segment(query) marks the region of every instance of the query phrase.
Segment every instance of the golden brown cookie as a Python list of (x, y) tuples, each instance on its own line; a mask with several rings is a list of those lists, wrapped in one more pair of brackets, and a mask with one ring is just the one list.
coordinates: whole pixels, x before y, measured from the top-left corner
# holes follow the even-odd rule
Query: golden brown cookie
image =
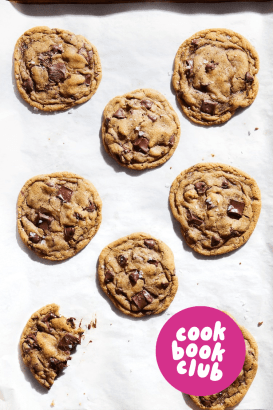
[(113, 158), (121, 165), (131, 169), (140, 170), (156, 167), (166, 162), (173, 154), (178, 144), (180, 136), (180, 123), (177, 115), (165, 97), (157, 91), (150, 89), (140, 89), (112, 99), (107, 105), (104, 111), (102, 127), (102, 138), (105, 150)]
[(18, 40), (15, 47), (14, 55), (15, 63), (14, 63), (16, 83), (22, 98), (32, 106), (44, 111), (55, 111), (64, 110), (85, 102), (89, 100), (96, 91), (101, 80), (101, 65), (97, 49), (84, 37), (80, 35), (76, 35), (68, 31), (59, 29), (51, 29), (47, 27), (35, 27), (25, 32)]
[(227, 165), (216, 163), (200, 163), (189, 168), (178, 175), (171, 187), (169, 200), (172, 212), (181, 225), (181, 231), (188, 245), (195, 251), (204, 255), (217, 255), (229, 252), (242, 246), (250, 237), (257, 223), (261, 208), (261, 197), (259, 188), (255, 180), (242, 171)]
[(99, 257), (98, 274), (100, 285), (106, 294), (117, 308), (126, 314), (135, 317), (141, 317), (153, 314), (157, 314), (167, 309), (176, 294), (178, 286), (178, 280), (175, 274), (175, 268), (173, 254), (170, 248), (161, 241), (145, 233), (135, 233), (117, 240), (104, 248)]
[(56, 173), (45, 175), (39, 175), (28, 180), (23, 187), (18, 198), (18, 227), (19, 233), (24, 243), (39, 256), (46, 259), (59, 261), (72, 257), (87, 245), (99, 229), (102, 217), (102, 203), (98, 193), (94, 186), (87, 180), (75, 174), (67, 172), (56, 172)]
[(244, 37), (239, 34), (227, 29), (209, 29), (198, 32), (185, 41), (179, 48), (175, 58), (173, 78), (173, 86), (176, 92), (178, 100), (184, 113), (194, 122), (203, 125), (210, 125), (221, 124), (227, 121), (239, 107), (246, 107), (252, 104), (258, 93), (258, 80), (256, 76), (259, 70), (259, 58), (255, 49)]
[(74, 322), (75, 318), (69, 318), (67, 319), (59, 314), (59, 306), (55, 304), (49, 304), (35, 312), (28, 321), (23, 331), (20, 341), (20, 348), (22, 357), (25, 364), (30, 370), (38, 382), (49, 390), (56, 378), (63, 368), (67, 367), (67, 360), (71, 360), (70, 353), (79, 344), (81, 344), (81, 338), (84, 330), (80, 328), (76, 329)]
[[(242, 326), (238, 325), (242, 332), (245, 341), (246, 351), (244, 366), (236, 380), (227, 388), (216, 394), (208, 396), (190, 396), (191, 398), (198, 407), (204, 410), (224, 410), (228, 408), (232, 408), (240, 402), (246, 394), (254, 379), (258, 368), (258, 347), (255, 340), (248, 330), (247, 330)], [(229, 316), (233, 317), (227, 313)]]

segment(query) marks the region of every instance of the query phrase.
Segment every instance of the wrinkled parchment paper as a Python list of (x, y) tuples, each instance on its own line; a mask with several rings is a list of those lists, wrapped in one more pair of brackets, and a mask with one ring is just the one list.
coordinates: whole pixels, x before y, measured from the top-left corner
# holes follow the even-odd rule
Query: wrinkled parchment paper
[[(0, 66), (1, 190), (1, 272), (0, 295), (1, 318), (0, 359), (0, 410), (41, 410), (53, 408), (57, 410), (178, 410), (194, 408), (189, 399), (167, 383), (159, 371), (155, 357), (156, 340), (160, 330), (169, 317), (180, 310), (194, 305), (206, 305), (228, 311), (252, 333), (258, 343), (260, 353), (258, 373), (247, 395), (237, 409), (271, 409), (273, 352), (273, 296), (272, 178), (273, 90), (272, 70), (273, 62), (272, 31), (273, 3), (179, 4), (67, 5), (14, 5), (2, 0), (0, 6), (1, 62)], [(260, 88), (257, 98), (252, 106), (236, 115), (225, 125), (207, 128), (194, 125), (182, 115), (170, 85), (174, 58), (179, 45), (195, 32), (210, 27), (226, 27), (245, 35), (259, 52), (261, 66), (259, 74)], [(168, 204), (168, 196), (171, 183), (180, 172), (190, 166), (203, 161), (220, 162), (236, 166), (255, 178), (261, 190), (263, 203), (261, 215), (256, 228), (247, 244), (235, 252), (219, 257), (203, 257), (190, 250), (182, 239), (178, 223), (173, 219)], [(101, 85), (91, 101), (74, 109), (56, 114), (46, 114), (34, 111), (22, 101), (14, 85), (12, 55), (15, 42), (24, 31), (38, 25), (63, 28), (85, 36), (97, 47), (101, 58), (103, 73)], [(88, 246), (74, 258), (61, 263), (43, 261), (23, 245), (16, 231), (16, 202), (19, 191), (27, 179), (35, 175), (65, 170), (73, 172), (91, 180), (98, 190), (103, 202), (103, 220), (100, 230)], [(97, 259), (104, 246), (121, 237), (137, 231), (147, 232), (163, 240), (174, 252), (179, 285), (177, 294), (169, 309), (160, 315), (139, 320), (127, 317), (115, 309), (99, 288), (96, 276)], [(166, 96), (179, 115), (182, 131), (179, 145), (173, 157), (162, 167), (146, 172), (127, 171), (116, 164), (104, 151), (100, 136), (102, 110), (112, 97), (143, 87), (155, 88)], [(21, 332), (31, 314), (52, 301), (60, 305), (62, 314), (80, 319), (84, 327), (97, 315), (97, 329), (86, 330), (85, 338), (62, 375), (49, 392), (40, 386), (20, 361), (18, 345)]]

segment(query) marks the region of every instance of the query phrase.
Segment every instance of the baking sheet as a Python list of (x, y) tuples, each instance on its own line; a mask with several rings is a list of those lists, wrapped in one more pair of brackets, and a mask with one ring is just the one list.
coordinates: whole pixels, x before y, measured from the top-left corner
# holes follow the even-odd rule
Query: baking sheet
[[(46, 409), (67, 410), (83, 409), (98, 410), (180, 410), (194, 408), (184, 395), (169, 385), (159, 371), (155, 357), (155, 346), (158, 333), (171, 315), (189, 306), (206, 305), (228, 311), (253, 334), (258, 344), (260, 353), (258, 373), (250, 389), (237, 409), (270, 409), (273, 359), (272, 292), (273, 287), (272, 272), (273, 241), (272, 232), (272, 116), (273, 94), (272, 2), (255, 4), (251, 3), (200, 5), (171, 4), (83, 5), (15, 5), (1, 0), (0, 9), (1, 61), (0, 70), (0, 122), (2, 143), (1, 168), (1, 274), (0, 297), (1, 324), (0, 353), (0, 410), (42, 410)], [(256, 48), (260, 57), (260, 90), (253, 106), (235, 115), (226, 125), (208, 128), (193, 125), (181, 113), (171, 87), (171, 79), (174, 57), (179, 45), (195, 32), (210, 27), (227, 27), (244, 35)], [(201, 161), (220, 162), (236, 166), (255, 178), (261, 190), (263, 203), (261, 215), (256, 228), (248, 243), (235, 252), (218, 257), (205, 257), (192, 252), (182, 240), (178, 223), (172, 218), (168, 203), (169, 188), (173, 180), (184, 169)], [(15, 87), (12, 72), (12, 51), (17, 38), (26, 30), (37, 25), (62, 28), (86, 36), (98, 49), (102, 61), (103, 77), (98, 91), (88, 103), (62, 113), (46, 114), (35, 111), (22, 101)], [(18, 193), (25, 181), (34, 175), (64, 170), (74, 172), (92, 181), (98, 190), (103, 202), (103, 220), (99, 232), (85, 249), (72, 259), (59, 263), (43, 261), (23, 245), (16, 231), (16, 202)], [(166, 242), (174, 252), (179, 285), (177, 294), (169, 309), (160, 315), (136, 320), (118, 312), (100, 290), (96, 278), (97, 259), (103, 247), (118, 238), (137, 231), (144, 231)], [(151, 171), (135, 172), (122, 169), (104, 151), (100, 137), (102, 111), (110, 98), (141, 87), (155, 88), (165, 95), (178, 113), (181, 123), (181, 139), (175, 154), (165, 165)], [(21, 332), (31, 314), (52, 301), (60, 305), (62, 314), (81, 319), (84, 327), (97, 315), (97, 328), (88, 331), (68, 367), (49, 392), (39, 386), (20, 362), (18, 344)]]

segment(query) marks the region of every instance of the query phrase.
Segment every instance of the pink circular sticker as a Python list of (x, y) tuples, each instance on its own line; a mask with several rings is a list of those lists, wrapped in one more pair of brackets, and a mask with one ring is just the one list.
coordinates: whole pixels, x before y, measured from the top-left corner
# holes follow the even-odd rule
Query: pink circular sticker
[(240, 329), (234, 320), (220, 310), (203, 306), (198, 307), (193, 307), (182, 310), (171, 317), (162, 328), (157, 340), (156, 351), (157, 362), (160, 370), (165, 379), (174, 387), (178, 390), (184, 393), (197, 396), (203, 396), (215, 394), (223, 390), (233, 383), (238, 376), (243, 367), (244, 363), (246, 350), (243, 336)]

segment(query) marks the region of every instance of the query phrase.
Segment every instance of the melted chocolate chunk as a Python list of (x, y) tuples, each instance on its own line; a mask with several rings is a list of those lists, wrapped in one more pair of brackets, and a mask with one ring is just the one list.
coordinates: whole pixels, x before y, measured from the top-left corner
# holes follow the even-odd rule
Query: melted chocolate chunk
[(57, 197), (63, 201), (61, 202), (70, 202), (71, 197), (73, 193), (74, 192), (70, 189), (62, 185), (57, 194)]
[(148, 118), (153, 122), (155, 122), (157, 120), (157, 116), (152, 114), (148, 114)]
[(175, 142), (175, 135), (172, 135), (169, 140), (168, 146), (169, 145), (170, 147), (174, 147), (173, 146)]
[(236, 230), (233, 230), (233, 228), (230, 228), (230, 236), (233, 237), (239, 237), (240, 236), (240, 232)]
[(212, 202), (210, 198), (207, 198), (206, 201), (205, 201), (207, 205), (207, 209), (209, 210), (215, 208), (215, 207)]
[(35, 334), (30, 334), (26, 337), (25, 341), (31, 350), (32, 349), (36, 349), (40, 350), (40, 346), (39, 345)]
[(91, 50), (89, 51), (87, 51), (88, 62), (90, 63), (93, 57), (93, 51)]
[(63, 338), (59, 341), (58, 348), (61, 350), (66, 351), (70, 350), (71, 351), (76, 345), (81, 343), (81, 339), (71, 334), (68, 333), (63, 336)]
[(164, 282), (166, 283), (161, 283), (161, 287), (164, 289), (165, 289), (169, 286), (169, 282)]
[(245, 75), (245, 82), (252, 83), (254, 80), (254, 78), (248, 71)]
[(142, 290), (142, 291), (138, 293), (134, 296), (133, 295), (132, 300), (137, 307), (141, 310), (146, 306), (153, 301), (153, 297), (145, 290)]
[(203, 182), (198, 182), (194, 184), (194, 186), (198, 194), (204, 194), (208, 188), (206, 184)]
[(73, 317), (71, 317), (66, 320), (66, 321), (68, 325), (70, 325), (74, 330), (76, 326), (75, 325), (74, 320), (75, 320), (77, 319)]
[(75, 216), (77, 220), (84, 220), (85, 218), (81, 215), (79, 213), (75, 213), (74, 216)]
[(23, 82), (23, 86), (25, 90), (28, 93), (26, 94), (30, 94), (33, 90), (34, 92), (34, 87), (33, 82), (31, 78), (28, 78), (27, 80)]
[(114, 274), (109, 270), (107, 270), (105, 274), (105, 283), (109, 283), (113, 281), (114, 278)]
[(105, 121), (105, 125), (107, 129), (110, 121), (110, 118), (106, 118)]
[(156, 266), (157, 268), (158, 264), (158, 261), (155, 260), (151, 258), (149, 258), (147, 262), (150, 264), (152, 264)]
[(39, 58), (39, 61), (41, 65), (47, 68), (51, 66), (52, 65), (52, 61), (51, 58), (53, 53), (51, 52), (44, 52), (46, 53), (41, 53), (38, 58)]
[(203, 102), (202, 100), (201, 111), (207, 114), (213, 115), (215, 114), (215, 110), (217, 105), (217, 103), (215, 102), (204, 100)]
[(224, 189), (228, 189), (229, 188), (229, 184), (227, 180), (224, 180), (222, 183), (221, 187)]
[(49, 232), (51, 223), (54, 219), (54, 218), (44, 214), (40, 212), (39, 212), (37, 217), (36, 219), (36, 223), (37, 227), (44, 230), (44, 231), (48, 230)]
[(113, 114), (113, 118), (114, 117), (118, 119), (122, 119), (126, 118), (125, 114), (123, 110), (124, 109), (119, 108), (121, 109), (119, 109)]
[(210, 400), (203, 398), (205, 397), (199, 396), (200, 400), (201, 403), (206, 407), (207, 407), (211, 406), (212, 402)]
[(146, 107), (146, 108), (150, 110), (153, 104), (153, 102), (149, 100), (143, 100), (139, 103), (142, 103), (140, 104)]
[(203, 222), (204, 221), (199, 218), (193, 213), (189, 210), (187, 210), (188, 212), (187, 211), (187, 216), (189, 224), (197, 225), (200, 226)]
[(29, 239), (32, 243), (36, 244), (39, 243), (40, 239), (40, 238), (36, 233), (30, 232), (29, 235)]
[(200, 39), (194, 39), (191, 41), (191, 45), (195, 46), (196, 48), (198, 44), (200, 40)]
[(89, 201), (90, 205), (83, 210), (85, 210), (92, 213), (93, 212), (97, 209), (96, 208), (95, 204), (93, 204), (93, 203)]
[(147, 138), (143, 137), (138, 137), (133, 143), (134, 149), (143, 153), (146, 154), (149, 152), (149, 140)]
[(145, 298), (148, 304), (153, 302), (154, 299), (150, 293), (145, 290), (142, 291)]
[(50, 321), (51, 320), (55, 318), (58, 318), (58, 316), (51, 312), (50, 312), (46, 314), (41, 321), (45, 323)]
[(144, 241), (144, 245), (150, 249), (153, 249), (155, 245), (155, 241), (151, 239), (145, 239)]
[(220, 239), (218, 237), (214, 236), (212, 236), (211, 241), (211, 246), (214, 247), (218, 245), (219, 245), (220, 241)]
[(67, 367), (67, 361), (61, 361), (53, 357), (51, 358), (49, 358), (49, 363), (51, 368), (58, 374), (63, 368)]
[(65, 227), (64, 230), (64, 237), (65, 241), (69, 242), (69, 241), (73, 239), (73, 236), (75, 232), (75, 228), (73, 227)]
[(91, 75), (89, 74), (87, 75), (85, 75), (85, 83), (88, 87), (91, 83)]
[(126, 257), (123, 255), (119, 255), (118, 258), (118, 263), (119, 263), (121, 267), (125, 267), (127, 263), (127, 257)]
[(134, 287), (135, 283), (136, 284), (139, 278), (139, 274), (137, 270), (135, 270), (129, 274), (129, 279)]
[(128, 153), (132, 151), (129, 149), (130, 148), (125, 145), (123, 145), (124, 151), (123, 149), (123, 154), (127, 154)]
[(240, 219), (242, 216), (244, 209), (245, 205), (244, 202), (242, 202), (234, 200), (230, 200), (230, 203), (228, 207), (227, 212), (228, 216), (235, 219)]
[(66, 68), (65, 64), (61, 63), (56, 63), (58, 64), (53, 64), (53, 65), (48, 67), (48, 71), (49, 79), (57, 83), (58, 83), (64, 80), (66, 75)]
[(207, 72), (214, 70), (218, 64), (219, 63), (208, 63), (207, 65), (206, 63), (205, 70)]
[(186, 75), (189, 77), (193, 75), (193, 60), (186, 60)]
[(62, 54), (64, 52), (62, 44), (57, 44), (59, 45), (54, 45), (51, 47), (51, 51), (55, 54), (57, 53)]

